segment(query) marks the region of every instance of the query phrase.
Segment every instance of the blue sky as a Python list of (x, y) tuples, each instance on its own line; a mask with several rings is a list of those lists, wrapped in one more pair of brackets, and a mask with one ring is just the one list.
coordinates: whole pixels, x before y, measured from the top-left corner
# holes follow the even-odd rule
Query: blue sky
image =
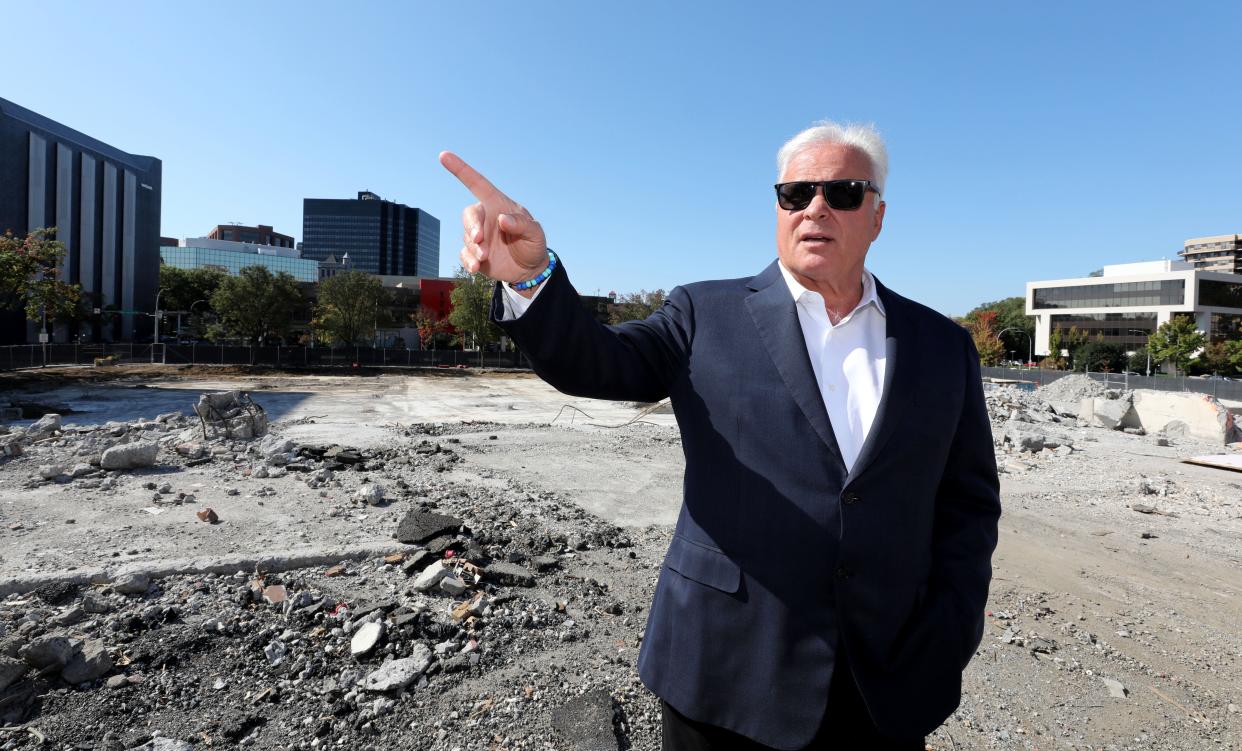
[(978, 3), (749, 3), (322, 3), (0, 2), (6, 28), (33, 32), (7, 35), (0, 95), (128, 151), (160, 157), (164, 163), (163, 234), (195, 237), (224, 222), (263, 223), (300, 238), (303, 197), (351, 197), (361, 188), (429, 211), (442, 221), (441, 274), (452, 274), (460, 245), (459, 213), (471, 197), (435, 160), (440, 149), (457, 151), (539, 218), (582, 293), (664, 288), (701, 279), (752, 275), (774, 258), (774, 152), (786, 138), (819, 118), (873, 121), (888, 139), (891, 158), (886, 226), (867, 264), (888, 286), (952, 316), (987, 300), (1021, 294), (1026, 280), (1079, 276), (1107, 263), (1174, 257), (1186, 237), (1242, 232), (1242, 62), (1237, 43), (1242, 4), (1112, 2)]

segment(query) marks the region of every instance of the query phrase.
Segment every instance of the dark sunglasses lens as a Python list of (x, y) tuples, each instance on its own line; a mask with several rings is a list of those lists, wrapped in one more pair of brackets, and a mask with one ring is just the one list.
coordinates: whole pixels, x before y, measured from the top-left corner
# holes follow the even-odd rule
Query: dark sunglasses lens
[(825, 199), (832, 208), (840, 210), (853, 210), (860, 207), (866, 191), (866, 185), (863, 181), (849, 180), (831, 181), (825, 184)]
[(795, 182), (780, 185), (777, 189), (778, 201), (781, 208), (788, 210), (800, 210), (806, 207), (811, 201), (816, 190), (816, 184), (807, 182)]

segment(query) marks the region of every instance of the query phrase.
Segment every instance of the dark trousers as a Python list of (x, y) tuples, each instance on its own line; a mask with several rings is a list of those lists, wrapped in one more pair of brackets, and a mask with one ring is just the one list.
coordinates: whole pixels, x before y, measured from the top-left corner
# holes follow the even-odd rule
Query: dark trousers
[[(924, 739), (895, 741), (882, 736), (872, 722), (844, 657), (844, 651), (838, 649), (838, 662), (831, 682), (826, 712), (815, 737), (802, 751), (925, 751)], [(666, 702), (662, 702), (663, 751), (775, 751), (769, 747), (725, 729), (692, 720), (680, 714)]]

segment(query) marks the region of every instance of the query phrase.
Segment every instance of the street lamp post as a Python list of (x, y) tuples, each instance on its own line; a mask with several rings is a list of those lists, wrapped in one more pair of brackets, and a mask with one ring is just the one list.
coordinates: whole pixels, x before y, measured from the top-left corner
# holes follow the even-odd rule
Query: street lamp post
[[(1151, 377), (1151, 356), (1150, 349), (1145, 342), (1144, 348), (1146, 352), (1146, 358), (1147, 362), (1146, 367), (1146, 376)], [(1138, 329), (1128, 329), (1128, 333), (1136, 333), (1147, 336), (1151, 336), (1149, 331)]]
[(1028, 341), (1028, 353), (1027, 364), (1033, 360), (1033, 341), (1030, 335), (1025, 329), (1018, 327), (1008, 327), (998, 332), (997, 337), (998, 341), (1005, 332), (1013, 330), (1014, 331), (1018, 331), (1027, 337)]
[(151, 352), (151, 363), (154, 364), (154, 354), (155, 350), (158, 346), (160, 338), (160, 316), (159, 301), (163, 290), (159, 289), (155, 300), (154, 321), (154, 335), (153, 346)]

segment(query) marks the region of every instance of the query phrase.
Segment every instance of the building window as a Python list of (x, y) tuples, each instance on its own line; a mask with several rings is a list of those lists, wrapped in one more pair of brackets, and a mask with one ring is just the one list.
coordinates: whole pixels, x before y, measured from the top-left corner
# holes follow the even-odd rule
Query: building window
[(1037, 288), (1033, 290), (1034, 308), (1041, 309), (1183, 305), (1185, 296), (1184, 279), (1166, 279), (1153, 281)]
[(1198, 304), (1202, 306), (1235, 308), (1242, 309), (1242, 284), (1215, 280), (1201, 279), (1199, 283), (1199, 297)]

